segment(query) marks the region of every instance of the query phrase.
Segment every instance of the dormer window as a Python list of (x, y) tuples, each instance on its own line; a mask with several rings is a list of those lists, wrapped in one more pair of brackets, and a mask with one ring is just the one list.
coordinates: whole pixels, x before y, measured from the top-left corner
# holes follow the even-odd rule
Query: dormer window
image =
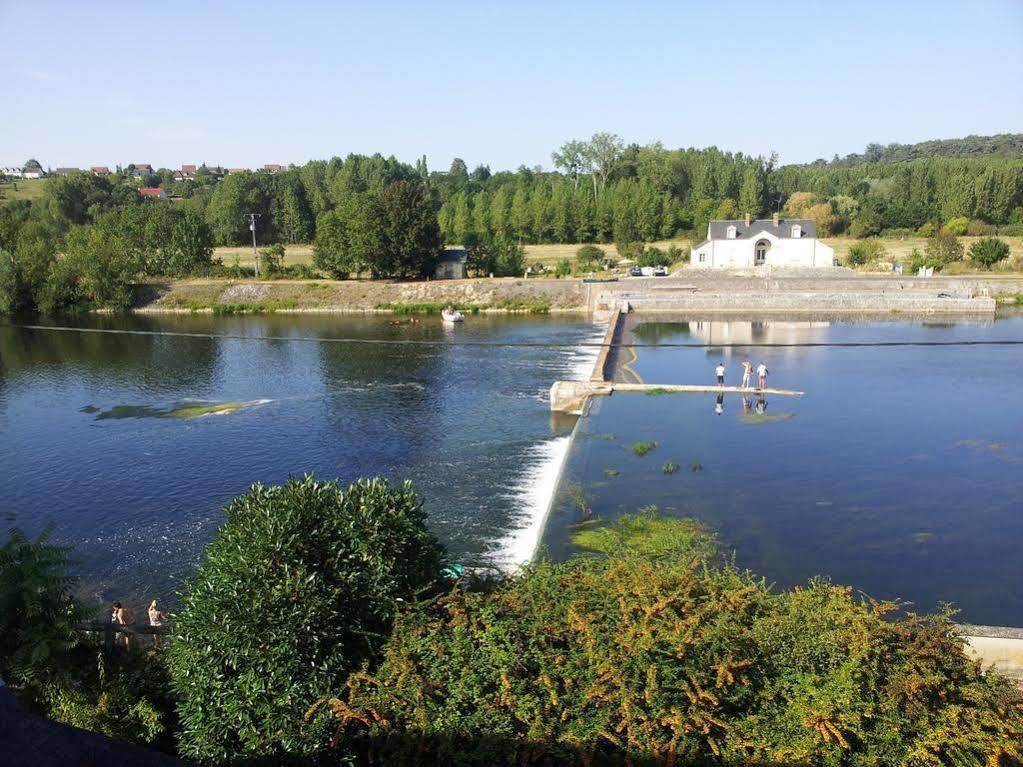
[(801, 225), (797, 224), (793, 224), (791, 228), (791, 238), (800, 238), (802, 235), (802, 230)]
[(737, 232), (736, 226), (732, 225), (727, 227), (726, 234), (726, 239), (735, 239)]

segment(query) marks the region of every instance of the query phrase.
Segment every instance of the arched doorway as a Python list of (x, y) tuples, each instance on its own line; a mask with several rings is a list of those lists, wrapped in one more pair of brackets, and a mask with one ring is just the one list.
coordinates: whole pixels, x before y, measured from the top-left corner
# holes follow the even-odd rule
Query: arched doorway
[(766, 261), (766, 255), (771, 246), (770, 242), (767, 240), (759, 240), (755, 246), (755, 265), (763, 265)]

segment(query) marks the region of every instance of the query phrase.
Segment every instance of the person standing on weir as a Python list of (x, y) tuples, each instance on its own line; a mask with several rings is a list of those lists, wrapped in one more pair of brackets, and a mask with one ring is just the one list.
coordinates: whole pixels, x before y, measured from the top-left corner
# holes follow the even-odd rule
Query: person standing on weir
[(742, 378), (742, 388), (749, 388), (751, 383), (751, 378), (753, 367), (748, 358), (744, 358), (742, 365), (742, 369), (743, 373)]
[(725, 380), (725, 368), (723, 363), (719, 363), (715, 370), (718, 385), (723, 387)]
[(759, 383), (759, 388), (764, 389), (766, 386), (767, 377), (768, 373), (768, 369), (765, 363), (761, 362), (757, 367), (757, 371)]

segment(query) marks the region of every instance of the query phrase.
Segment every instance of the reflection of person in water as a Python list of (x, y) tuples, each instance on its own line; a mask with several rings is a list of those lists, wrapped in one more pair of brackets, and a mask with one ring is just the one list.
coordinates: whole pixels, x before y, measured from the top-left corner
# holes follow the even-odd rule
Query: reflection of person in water
[(764, 414), (767, 408), (767, 402), (762, 392), (758, 394), (756, 409), (756, 413), (760, 415)]
[(715, 412), (718, 416), (723, 414), (723, 408), (724, 394), (717, 394), (715, 408)]
[(751, 402), (749, 397), (743, 394), (742, 399), (743, 415), (749, 415), (751, 411)]

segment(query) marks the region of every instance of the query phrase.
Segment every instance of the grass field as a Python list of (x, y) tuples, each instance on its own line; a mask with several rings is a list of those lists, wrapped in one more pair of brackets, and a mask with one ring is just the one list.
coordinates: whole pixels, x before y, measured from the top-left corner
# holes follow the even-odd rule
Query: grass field
[[(574, 265), (579, 244), (540, 244), (524, 246), (526, 265), (540, 262), (551, 268), (561, 259), (568, 258)], [(882, 239), (887, 253), (884, 260), (907, 264), (912, 260), (912, 252), (915, 248), (923, 255), (927, 242), (925, 238)], [(1010, 258), (997, 267), (996, 271), (1017, 271), (1023, 268), (1023, 237), (1000, 237), (1010, 245)], [(226, 266), (232, 265), (236, 256), (242, 266), (250, 265), (252, 256), (251, 246), (216, 247), (215, 257), (220, 258)], [(284, 266), (312, 264), (313, 248), (311, 244), (287, 245)], [(834, 248), (836, 257), (843, 264), (846, 260), (849, 248), (856, 240), (849, 238), (824, 238), (824, 242)], [(978, 270), (967, 261), (962, 264), (954, 264), (947, 268), (947, 273), (966, 273)], [(665, 250), (673, 244), (685, 248), (691, 244), (687, 241), (659, 241), (652, 245)], [(619, 259), (617, 250), (613, 244), (600, 244), (601, 248), (609, 258)], [(979, 237), (960, 237), (961, 242), (967, 250)]]
[[(252, 246), (223, 246), (215, 248), (214, 258), (220, 258), (225, 266), (232, 266), (237, 256), (240, 266), (252, 266)], [(312, 265), (313, 248), (312, 244), (297, 244), (295, 245), (286, 245), (283, 266)]]
[(11, 182), (5, 182), (0, 185), (0, 200), (13, 200), (22, 199), (35, 200), (42, 196), (47, 179), (22, 179)]
[[(912, 251), (916, 249), (921, 255), (925, 254), (926, 237), (898, 239), (882, 238), (882, 242), (887, 252), (883, 260), (908, 265), (913, 259)], [(1010, 271), (1023, 269), (1023, 237), (1014, 237), (1002, 236), (998, 238), (1008, 243), (1010, 248), (1009, 258), (996, 267), (994, 271)], [(834, 249), (836, 259), (845, 264), (850, 245), (858, 241), (851, 238), (823, 238), (823, 241)], [(946, 267), (945, 274), (977, 272), (978, 268), (967, 260), (960, 264), (953, 264)], [(981, 237), (959, 237), (967, 253), (971, 245)], [(876, 265), (871, 264), (864, 268), (870, 268)]]

